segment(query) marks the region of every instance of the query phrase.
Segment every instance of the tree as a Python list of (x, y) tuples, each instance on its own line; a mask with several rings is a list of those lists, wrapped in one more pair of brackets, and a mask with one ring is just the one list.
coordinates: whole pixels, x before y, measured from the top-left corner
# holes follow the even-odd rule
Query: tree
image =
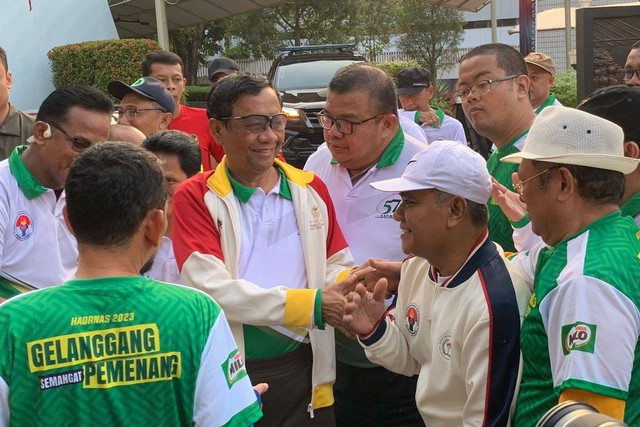
[(205, 64), (205, 55), (211, 55), (221, 51), (220, 41), (224, 36), (224, 27), (218, 21), (206, 24), (199, 24), (194, 26), (177, 29), (170, 32), (170, 42), (172, 46), (172, 51), (182, 58), (184, 65), (183, 73), (190, 85), (196, 83), (198, 69), (201, 64)]
[(454, 9), (430, 4), (422, 0), (403, 0), (400, 5), (398, 16), (398, 29), (402, 34), (398, 43), (398, 48), (415, 59), (431, 72), (433, 80), (437, 79), (437, 72), (438, 68), (446, 69), (452, 66), (454, 62), (444, 62), (447, 59), (456, 57), (457, 47), (462, 40), (464, 35), (463, 26), (465, 22), (460, 12)]
[(226, 50), (225, 55), (235, 57), (262, 57), (273, 58), (278, 47), (290, 45), (299, 46), (305, 42), (309, 44), (336, 43), (342, 43), (353, 41), (351, 24), (358, 13), (360, 0), (294, 0), (275, 7), (245, 14), (240, 16), (230, 18), (226, 20), (228, 40), (232, 37), (237, 38), (238, 44)]
[(364, 47), (370, 61), (376, 61), (379, 54), (389, 45), (391, 37), (396, 33), (396, 26), (399, 0), (360, 0), (356, 2), (357, 12), (351, 22), (350, 28), (357, 43), (361, 43)]

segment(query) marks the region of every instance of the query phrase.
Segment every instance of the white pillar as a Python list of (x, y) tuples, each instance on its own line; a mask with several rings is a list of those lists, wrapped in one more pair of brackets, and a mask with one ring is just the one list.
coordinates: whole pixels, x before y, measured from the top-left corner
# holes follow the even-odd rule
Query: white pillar
[(492, 43), (496, 43), (498, 42), (497, 37), (497, 19), (496, 4), (496, 0), (491, 0), (490, 8), (491, 14), (491, 29)]
[(566, 71), (571, 70), (571, 52), (572, 48), (571, 37), (571, 0), (565, 0), (565, 38), (566, 60)]
[(162, 50), (170, 50), (169, 42), (168, 27), (168, 23), (167, 18), (165, 0), (155, 0), (156, 24), (157, 30), (158, 42)]

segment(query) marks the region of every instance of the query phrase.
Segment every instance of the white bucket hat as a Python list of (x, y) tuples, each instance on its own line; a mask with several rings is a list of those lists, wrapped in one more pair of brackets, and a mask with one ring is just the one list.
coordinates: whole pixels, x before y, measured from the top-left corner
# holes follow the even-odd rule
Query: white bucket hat
[(435, 189), (473, 201), (480, 204), (486, 204), (489, 199), (491, 190), (491, 179), (484, 158), (474, 151), (458, 142), (441, 140), (434, 142), (422, 151), (416, 154), (408, 164), (402, 176), (398, 178), (370, 183), (373, 188), (387, 192), (401, 192), (428, 189)]
[(554, 163), (569, 164), (616, 171), (628, 174), (634, 171), (640, 162), (636, 159), (624, 157), (624, 132), (619, 126), (609, 121), (588, 113), (571, 108), (556, 106), (546, 108), (538, 115), (529, 132), (522, 152), (509, 155), (503, 158), (502, 162), (513, 163), (521, 163), (522, 159), (536, 160)]

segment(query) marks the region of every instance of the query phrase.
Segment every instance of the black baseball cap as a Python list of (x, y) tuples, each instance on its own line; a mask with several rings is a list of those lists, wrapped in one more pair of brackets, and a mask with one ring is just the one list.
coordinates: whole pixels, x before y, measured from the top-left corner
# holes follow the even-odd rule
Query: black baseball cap
[(113, 81), (108, 84), (107, 88), (110, 94), (121, 101), (126, 94), (133, 92), (159, 103), (165, 111), (173, 114), (174, 110), (174, 102), (173, 97), (164, 84), (155, 78), (149, 77), (142, 77), (132, 84), (128, 85), (121, 81)]
[(638, 120), (638, 111), (640, 111), (640, 88), (634, 86), (618, 85), (600, 88), (589, 95), (579, 104), (578, 109), (600, 117), (610, 121), (621, 127), (624, 131), (625, 141), (635, 141), (640, 143), (640, 120)]
[(212, 76), (217, 73), (221, 72), (227, 75), (240, 70), (238, 64), (233, 60), (229, 58), (225, 57), (216, 58), (209, 64), (208, 69), (209, 80), (211, 80)]
[(415, 95), (424, 89), (431, 86), (431, 73), (424, 68), (418, 67), (411, 67), (403, 70), (398, 73), (396, 78), (397, 84), (396, 86), (398, 95)]

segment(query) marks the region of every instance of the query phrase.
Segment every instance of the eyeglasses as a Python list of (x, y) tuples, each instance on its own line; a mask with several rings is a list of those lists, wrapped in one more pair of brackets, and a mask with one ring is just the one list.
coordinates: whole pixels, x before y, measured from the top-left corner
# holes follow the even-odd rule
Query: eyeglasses
[(518, 194), (522, 196), (523, 195), (524, 185), (526, 183), (529, 181), (542, 175), (554, 168), (555, 167), (551, 167), (546, 169), (541, 172), (530, 177), (515, 184), (514, 185), (514, 189)]
[(479, 82), (474, 85), (469, 89), (464, 89), (458, 90), (454, 93), (456, 100), (463, 101), (467, 99), (470, 94), (476, 96), (480, 96), (485, 94), (489, 92), (491, 84), (510, 80), (520, 76), (518, 75), (512, 75), (501, 78), (485, 80)]
[(73, 137), (68, 134), (62, 127), (54, 122), (50, 121), (47, 123), (52, 126), (56, 129), (63, 133), (66, 139), (72, 143), (71, 148), (75, 151), (79, 153), (90, 147), (94, 143), (85, 138), (79, 137)]
[(264, 132), (267, 128), (268, 125), (273, 131), (280, 132), (284, 130), (286, 126), (287, 119), (285, 113), (280, 113), (270, 116), (253, 114), (252, 115), (228, 117), (218, 119), (225, 121), (232, 120), (236, 120), (240, 126), (252, 133), (257, 133)]
[(326, 114), (327, 113), (323, 111), (317, 114), (318, 121), (323, 129), (330, 130), (335, 122), (338, 131), (345, 135), (349, 135), (353, 133), (353, 126), (360, 125), (375, 119), (376, 119), (392, 113), (387, 112), (376, 115), (358, 122), (353, 121), (345, 119), (337, 119)]
[(142, 111), (160, 111), (166, 113), (167, 111), (162, 108), (143, 108), (129, 107), (124, 109), (120, 108), (117, 108), (116, 111), (118, 118), (125, 116), (130, 119), (136, 118), (137, 114)]
[(625, 82), (632, 80), (634, 75), (639, 79), (640, 79), (640, 69), (636, 70), (624, 70), (623, 73), (623, 78)]

